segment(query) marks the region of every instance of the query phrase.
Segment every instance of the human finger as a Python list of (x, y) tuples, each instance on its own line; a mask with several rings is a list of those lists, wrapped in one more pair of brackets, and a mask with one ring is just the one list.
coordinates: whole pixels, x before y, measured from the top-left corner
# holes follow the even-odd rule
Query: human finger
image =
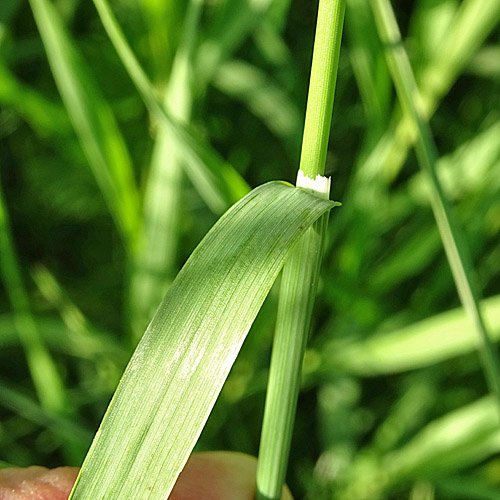
[[(253, 457), (241, 453), (227, 452), (206, 452), (192, 454), (180, 476), (169, 498), (171, 500), (253, 500), (255, 496), (255, 480), (257, 460)], [(26, 468), (14, 468), (0, 470), (0, 500), (67, 500), (77, 475), (79, 468), (61, 467), (54, 469), (48, 469), (44, 467), (33, 466)], [(283, 500), (293, 500), (288, 490), (284, 489)]]

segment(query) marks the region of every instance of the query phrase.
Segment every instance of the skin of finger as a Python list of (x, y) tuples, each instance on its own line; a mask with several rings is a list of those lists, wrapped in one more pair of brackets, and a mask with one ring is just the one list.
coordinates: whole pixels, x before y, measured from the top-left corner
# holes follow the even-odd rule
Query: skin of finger
[[(227, 452), (205, 452), (193, 454), (190, 458), (179, 478), (168, 500), (255, 500), (255, 481), (257, 460), (253, 457), (241, 453)], [(68, 467), (61, 467), (51, 470), (44, 467), (33, 466), (26, 468), (14, 468), (0, 470), (0, 500), (67, 500), (72, 487), (78, 473), (78, 468)], [(293, 500), (288, 488), (284, 488), (283, 500)]]
[[(255, 496), (257, 459), (245, 454), (226, 451), (222, 452), (205, 452), (193, 454), (180, 475), (169, 500), (254, 500)], [(288, 488), (284, 488), (282, 500), (293, 500)]]
[(78, 468), (70, 467), (61, 467), (51, 470), (44, 467), (33, 466), (26, 468), (12, 468), (0, 470), (0, 500), (67, 500), (78, 473)]

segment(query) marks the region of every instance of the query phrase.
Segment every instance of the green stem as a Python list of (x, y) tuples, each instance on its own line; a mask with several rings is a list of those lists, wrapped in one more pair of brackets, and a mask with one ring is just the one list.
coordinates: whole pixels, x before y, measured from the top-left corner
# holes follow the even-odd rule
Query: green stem
[(425, 118), (418, 90), (408, 57), (402, 43), (401, 36), (393, 10), (388, 0), (370, 0), (380, 36), (386, 47), (386, 58), (403, 110), (411, 122), (416, 132), (416, 153), (421, 168), (427, 177), (431, 204), (460, 299), (480, 337), (480, 349), (485, 375), (491, 391), (495, 394), (500, 405), (500, 365), (495, 347), (488, 334), (479, 306), (479, 294), (474, 285), (474, 273), (465, 239), (454, 217), (436, 171), (438, 154), (429, 125)]
[[(302, 363), (307, 340), (311, 326), (312, 313), (316, 294), (324, 239), (328, 218), (323, 216), (313, 227), (309, 229), (290, 253), (283, 270), (277, 318), (262, 430), (257, 473), (257, 500), (281, 500), (286, 473), (300, 384)], [(330, 181), (320, 176), (324, 173), (333, 104), (345, 7), (345, 0), (320, 0), (303, 140), (298, 181), (297, 185), (313, 191), (319, 196), (329, 198)]]
[(343, 24), (346, 0), (320, 0), (311, 72), (308, 98), (300, 162), (300, 168), (306, 176), (313, 178), (324, 173), (327, 149), (330, 132), (333, 105), (336, 83)]

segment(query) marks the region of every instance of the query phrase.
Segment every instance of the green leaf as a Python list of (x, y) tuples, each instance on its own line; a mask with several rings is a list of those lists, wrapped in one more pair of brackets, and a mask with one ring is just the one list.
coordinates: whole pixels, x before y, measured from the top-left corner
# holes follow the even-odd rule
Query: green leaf
[(370, 0), (381, 41), (384, 42), (386, 59), (403, 111), (412, 124), (416, 133), (415, 151), (419, 165), (427, 180), (429, 191), (429, 199), (447, 258), (455, 283), (459, 297), (479, 337), (479, 352), (483, 366), (483, 370), (491, 392), (495, 394), (500, 405), (500, 361), (487, 329), (479, 306), (480, 290), (477, 284), (469, 248), (446, 195), (437, 172), (438, 153), (429, 124), (426, 120), (420, 95), (409, 59), (403, 45), (398, 25), (389, 0)]
[(173, 283), (141, 341), (122, 379), (86, 459), (71, 498), (75, 500), (103, 498), (166, 499), (197, 440), (248, 331), (291, 248), (308, 227), (332, 206), (330, 202), (283, 183), (272, 182), (255, 189), (229, 210), (219, 221), (195, 250)]
[[(476, 350), (478, 342), (477, 335), (467, 318), (465, 311), (460, 307), (413, 324), (399, 330), (376, 335), (364, 341), (351, 344), (343, 348), (338, 345), (324, 355), (330, 366), (337, 366), (350, 372), (362, 375), (376, 375), (399, 372), (417, 368), (440, 362), (447, 359)], [(500, 337), (500, 329), (494, 325), (500, 325), (500, 295), (482, 301), (482, 308), (487, 325), (491, 326), (491, 337), (497, 341)]]
[(155, 90), (131, 49), (107, 2), (103, 0), (93, 0), (104, 27), (120, 58), (131, 79), (141, 95), (144, 102), (150, 111), (178, 142), (182, 149), (182, 154), (185, 160), (183, 165), (189, 178), (201, 196), (214, 213), (221, 214), (233, 203), (249, 192), (249, 188), (246, 182), (234, 168), (221, 159), (216, 151), (195, 137), (190, 130), (177, 120), (157, 98)]
[[(183, 164), (182, 145), (165, 127), (160, 126), (154, 145), (144, 197), (143, 224), (143, 235), (131, 281), (131, 301), (130, 305), (132, 329), (133, 333), (141, 335), (152, 317), (165, 292), (175, 276), (177, 251), (179, 242), (181, 221), (183, 216), (182, 199)], [(192, 57), (194, 47), (196, 43), (200, 16), (202, 11), (202, 3), (197, 0), (191, 0), (188, 4), (182, 39), (176, 53), (168, 85), (165, 90), (163, 100), (165, 108), (182, 123), (189, 123), (193, 104), (192, 88), (193, 84)]]
[(29, 0), (43, 42), (56, 83), (97, 182), (129, 250), (134, 250), (139, 226), (139, 194), (135, 182), (132, 163), (125, 144), (110, 108), (101, 93), (89, 69), (81, 57), (65, 28), (55, 7), (46, 0)]

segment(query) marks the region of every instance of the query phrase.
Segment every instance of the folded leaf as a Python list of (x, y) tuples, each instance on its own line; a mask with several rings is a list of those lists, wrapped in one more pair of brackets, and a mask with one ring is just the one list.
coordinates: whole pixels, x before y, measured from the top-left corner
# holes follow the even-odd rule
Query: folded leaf
[(71, 499), (78, 500), (129, 498), (136, 500), (164, 500), (169, 494), (199, 436), (246, 335), (290, 249), (307, 228), (334, 204), (283, 183), (272, 182), (255, 189), (235, 205), (223, 216), (195, 250), (173, 283), (146, 332), (126, 370), (86, 459)]

